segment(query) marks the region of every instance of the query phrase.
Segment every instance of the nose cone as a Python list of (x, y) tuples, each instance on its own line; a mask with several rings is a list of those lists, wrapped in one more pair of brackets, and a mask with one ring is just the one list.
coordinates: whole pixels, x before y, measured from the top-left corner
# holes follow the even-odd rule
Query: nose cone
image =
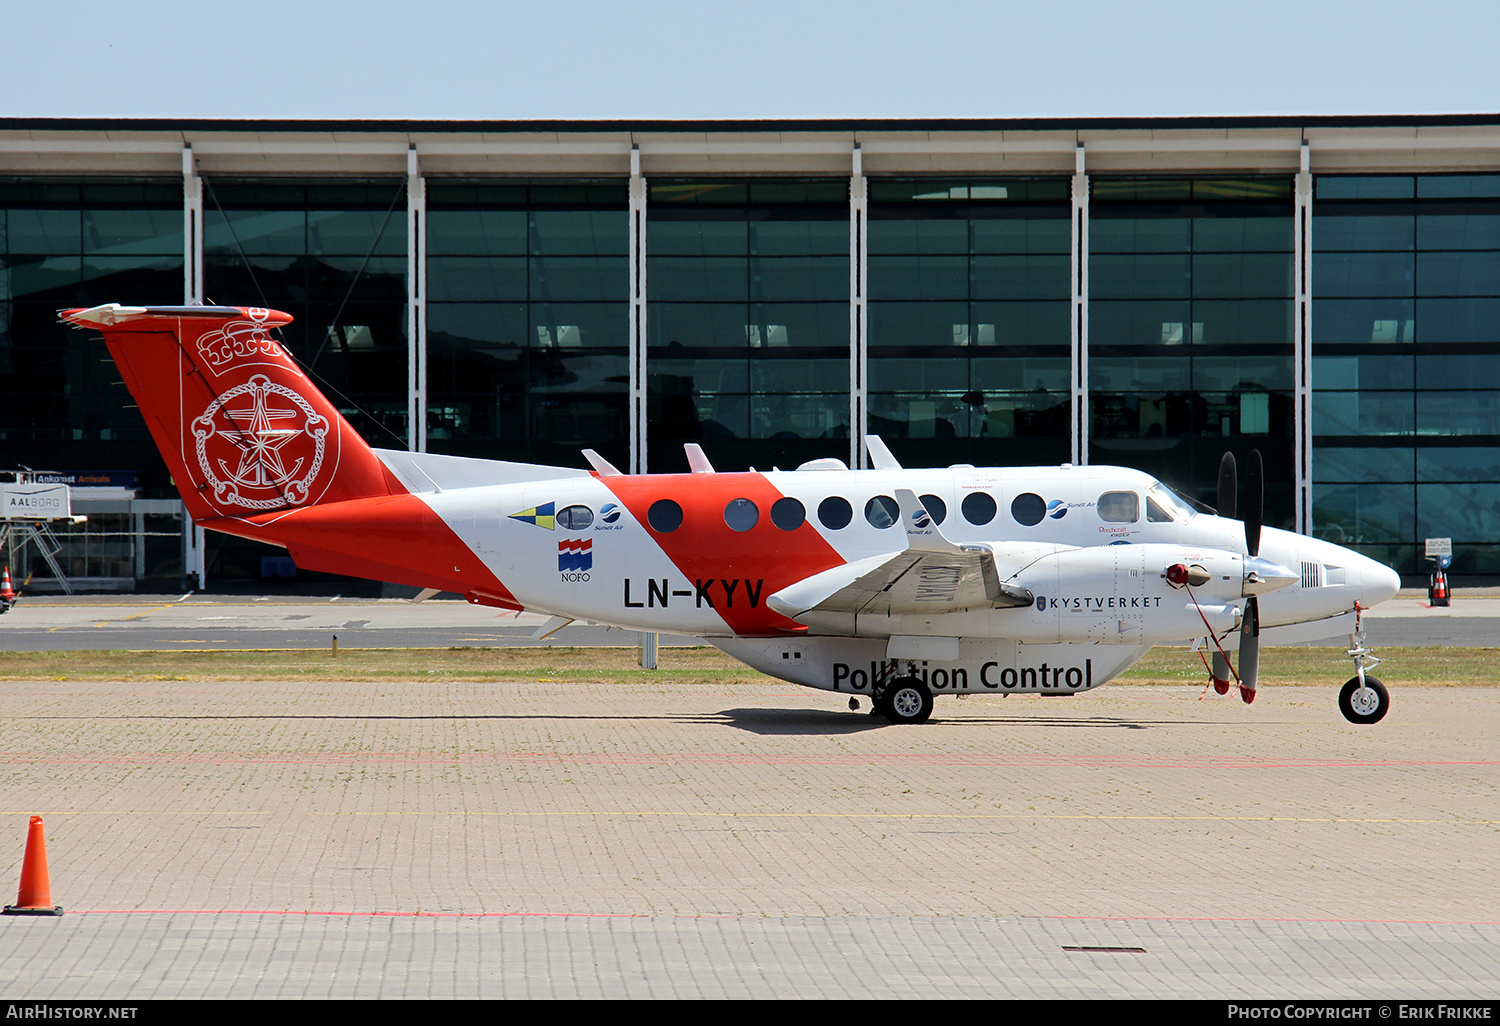
[(1400, 577), (1393, 569), (1367, 557), (1357, 556), (1359, 576), (1360, 604), (1366, 607), (1371, 607), (1393, 598), (1399, 590), (1401, 585)]

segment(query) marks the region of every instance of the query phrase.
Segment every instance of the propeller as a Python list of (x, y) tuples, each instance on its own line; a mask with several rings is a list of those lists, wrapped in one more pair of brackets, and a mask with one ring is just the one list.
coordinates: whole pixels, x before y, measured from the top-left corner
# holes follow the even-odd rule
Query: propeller
[[(1258, 450), (1253, 450), (1249, 455), (1244, 481), (1246, 495), (1244, 524), (1248, 560), (1258, 556), (1264, 508), (1264, 481), (1262, 457)], [(1241, 697), (1246, 704), (1254, 702), (1258, 673), (1260, 631), (1258, 609), (1258, 598), (1253, 595), (1248, 598), (1241, 630), (1239, 663)]]
[[(1232, 452), (1224, 452), (1219, 469), (1216, 503), (1216, 511), (1219, 516), (1233, 519), (1236, 513), (1238, 476), (1236, 461)], [(1216, 646), (1212, 656), (1211, 675), (1215, 692), (1221, 695), (1227, 694), (1233, 680), (1233, 670), (1224, 654)]]
[[(1244, 478), (1244, 521), (1247, 561), (1258, 556), (1264, 508), (1264, 472), (1261, 454), (1256, 450), (1249, 453)], [(1255, 696), (1259, 661), (1259, 620), (1258, 599), (1252, 594), (1246, 603), (1239, 644), (1239, 679), (1242, 699), (1247, 703), (1253, 702)], [(1222, 457), (1218, 476), (1217, 511), (1220, 516), (1234, 519), (1239, 508), (1237, 463), (1233, 454), (1226, 452)], [(1218, 694), (1227, 694), (1233, 679), (1233, 670), (1225, 656), (1217, 649), (1213, 654), (1211, 669), (1213, 686)]]

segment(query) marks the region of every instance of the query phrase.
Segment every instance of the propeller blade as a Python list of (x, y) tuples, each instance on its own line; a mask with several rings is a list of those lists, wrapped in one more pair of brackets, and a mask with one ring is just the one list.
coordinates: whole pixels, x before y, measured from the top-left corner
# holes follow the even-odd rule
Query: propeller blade
[(1244, 520), (1247, 551), (1250, 556), (1258, 555), (1264, 509), (1264, 478), (1262, 458), (1259, 450), (1254, 450), (1249, 454), (1245, 475), (1245, 513)]
[(1248, 600), (1242, 625), (1239, 652), (1240, 691), (1243, 701), (1248, 704), (1254, 701), (1257, 686), (1259, 655), (1259, 631), (1258, 600), (1252, 597)]
[(1225, 655), (1216, 650), (1213, 654), (1211, 664), (1212, 684), (1217, 694), (1222, 695), (1227, 694), (1233, 679), (1232, 670)]
[(1236, 517), (1237, 503), (1237, 469), (1235, 457), (1232, 452), (1225, 452), (1222, 457), (1218, 475), (1217, 508), (1216, 512), (1219, 516), (1232, 519)]

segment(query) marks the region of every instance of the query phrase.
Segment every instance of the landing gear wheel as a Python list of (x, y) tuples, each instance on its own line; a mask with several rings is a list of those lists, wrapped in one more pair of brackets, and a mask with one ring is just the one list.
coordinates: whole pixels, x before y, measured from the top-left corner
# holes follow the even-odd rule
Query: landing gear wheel
[(932, 693), (918, 678), (907, 677), (892, 681), (886, 688), (882, 697), (883, 706), (882, 711), (892, 723), (923, 723), (930, 718), (934, 705)]
[(1359, 677), (1352, 678), (1342, 687), (1339, 698), (1339, 708), (1346, 719), (1355, 724), (1373, 724), (1381, 720), (1388, 712), (1390, 702), (1387, 689), (1379, 679), (1366, 675), (1364, 679), (1365, 688), (1361, 690)]

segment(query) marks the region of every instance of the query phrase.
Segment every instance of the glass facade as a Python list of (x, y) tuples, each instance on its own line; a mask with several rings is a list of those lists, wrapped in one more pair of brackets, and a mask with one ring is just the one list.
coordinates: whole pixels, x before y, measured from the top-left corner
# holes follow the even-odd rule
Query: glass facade
[[(578, 466), (586, 446), (623, 468), (632, 463), (631, 353), (643, 355), (647, 462), (653, 473), (687, 470), (683, 442), (699, 442), (720, 469), (790, 467), (816, 457), (848, 458), (850, 431), (879, 433), (906, 466), (1060, 464), (1072, 449), (1073, 265), (1085, 268), (1087, 458), (1141, 468), (1211, 503), (1222, 452), (1266, 454), (1268, 524), (1294, 527), (1297, 359), (1310, 352), (1311, 532), (1419, 574), (1425, 537), (1452, 537), (1458, 574), (1500, 572), (1500, 173), (1311, 174), (1310, 333), (1298, 341), (1295, 176), (1143, 175), (1089, 171), (1087, 198), (1064, 176), (869, 175), (853, 226), (850, 178), (645, 177), (641, 338), (632, 336), (632, 199), (628, 178), (427, 177), (418, 251), (425, 268), (423, 358), (428, 451)], [(109, 302), (178, 304), (185, 294), (184, 184), (181, 176), (0, 177), (0, 436), (9, 464), (69, 471), (134, 470), (143, 500), (171, 498), (167, 474), (101, 343), (56, 323), (58, 308)], [(380, 446), (408, 446), (409, 203), (406, 177), (250, 178), (202, 177), (204, 300), (281, 307), (296, 316), (285, 342), (367, 439)], [(157, 534), (100, 516), (100, 530), (70, 532), (66, 560), (88, 577), (142, 566), (119, 539)], [(213, 550), (210, 576), (257, 576), (260, 552)], [(851, 391), (864, 398), (867, 424), (850, 424)], [(161, 568), (176, 559), (159, 540), (145, 562)], [(865, 333), (850, 291), (862, 272)], [(867, 378), (851, 380), (851, 358), (864, 354)], [(1084, 233), (1073, 233), (1075, 199), (1083, 200)]]
[(404, 178), (381, 181), (334, 181), (225, 180), (204, 178), (204, 276), (207, 301), (241, 305), (258, 304), (285, 311), (297, 319), (283, 331), (283, 343), (369, 443), (386, 448), (407, 447), (406, 195)]
[(1265, 523), (1293, 528), (1293, 345), (1294, 219), (1292, 179), (1113, 179), (1097, 177), (1093, 179), (1089, 215), (1089, 319), (1090, 462), (1132, 465), (1212, 504), (1215, 498), (1218, 465), (1225, 450), (1241, 458), (1259, 448), (1268, 466)]
[(1423, 539), (1452, 537), (1455, 572), (1500, 573), (1500, 293), (1500, 175), (1318, 176), (1314, 204), (1314, 534), (1357, 548), (1410, 574), (1423, 570)]
[(1069, 455), (1071, 205), (1068, 179), (958, 181), (871, 181), (868, 225), (868, 385), (869, 425), (906, 465), (1062, 463)]
[(647, 219), (648, 465), (651, 472), (685, 472), (684, 442), (704, 443), (717, 465), (727, 469), (792, 467), (812, 458), (847, 455), (849, 432), (849, 180), (799, 182), (651, 181)]
[(184, 267), (183, 190), (181, 179), (93, 179), (0, 179), (0, 451), (6, 452), (0, 470), (22, 463), (35, 468), (85, 470), (140, 468), (142, 486), (168, 489), (166, 472), (101, 340), (58, 323), (58, 309), (114, 302), (181, 303)]
[(431, 182), (427, 190), (428, 451), (487, 458), (558, 464), (575, 464), (580, 448), (592, 447), (619, 466), (628, 466), (629, 245), (626, 186), (621, 182), (451, 182)]

